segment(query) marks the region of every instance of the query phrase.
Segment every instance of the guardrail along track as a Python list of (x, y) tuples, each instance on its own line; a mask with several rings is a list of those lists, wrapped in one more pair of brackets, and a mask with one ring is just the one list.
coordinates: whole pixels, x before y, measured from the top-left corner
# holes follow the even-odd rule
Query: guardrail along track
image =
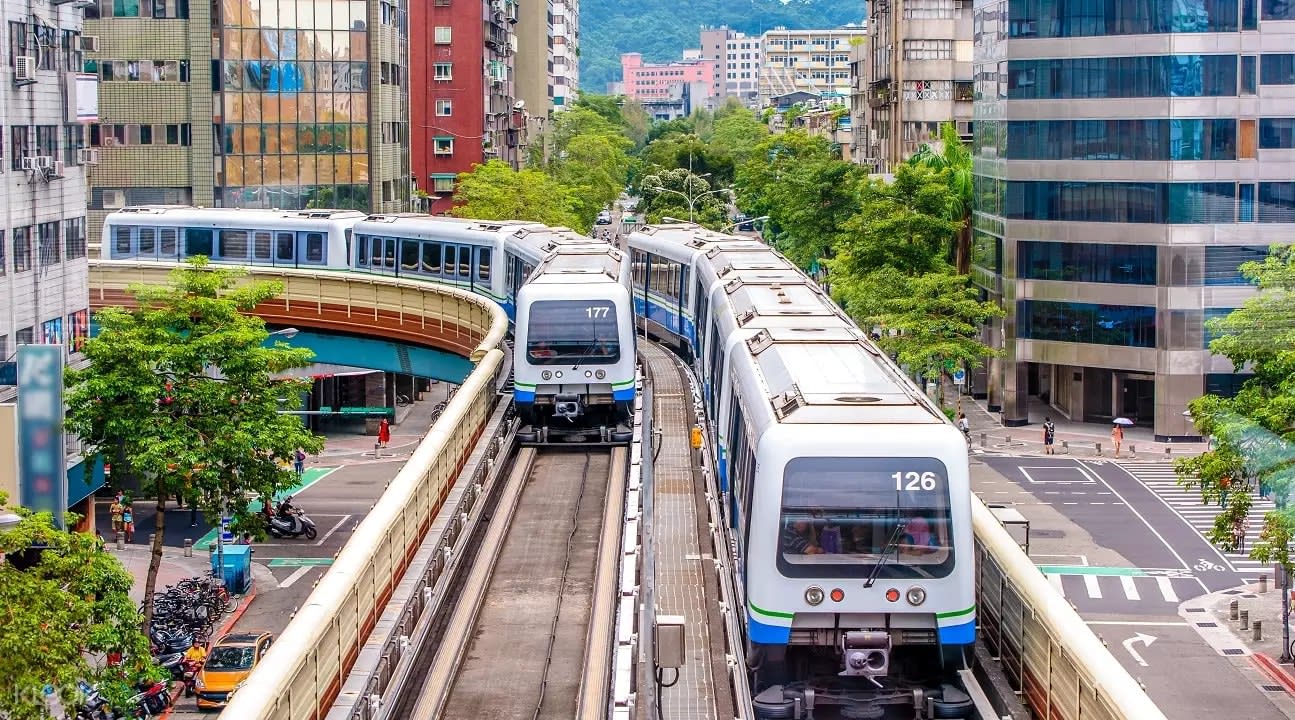
[[(467, 718), (490, 717), (571, 719), (578, 715), (585, 675), (576, 668), (603, 669), (594, 682), (605, 682), (609, 638), (605, 632), (590, 632), (607, 621), (595, 617), (595, 596), (615, 587), (615, 574), (598, 570), (608, 503), (620, 508), (627, 453), (623, 448), (571, 452), (522, 449), (479, 548), (476, 562), (468, 571), (458, 601), (446, 623), (416, 697), (414, 682), (392, 716), (418, 718)], [(601, 718), (606, 707), (596, 702), (584, 711)], [(617, 533), (609, 541), (619, 546)]]

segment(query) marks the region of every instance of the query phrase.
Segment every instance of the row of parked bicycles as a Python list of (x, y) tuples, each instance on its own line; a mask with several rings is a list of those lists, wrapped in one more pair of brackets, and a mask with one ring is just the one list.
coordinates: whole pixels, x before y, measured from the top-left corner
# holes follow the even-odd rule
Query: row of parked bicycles
[(196, 677), (201, 668), (201, 659), (216, 627), (223, 617), (238, 606), (238, 598), (230, 594), (222, 581), (212, 574), (183, 580), (154, 595), (154, 614), (147, 628), (154, 661), (170, 675), (167, 679), (154, 683), (142, 683), (126, 708), (114, 711), (96, 687), (85, 683), (81, 685), (82, 700), (75, 716), (76, 720), (118, 720), (122, 718), (150, 718), (160, 715), (174, 703), (175, 682), (183, 683), (183, 692), (187, 696), (192, 694)]

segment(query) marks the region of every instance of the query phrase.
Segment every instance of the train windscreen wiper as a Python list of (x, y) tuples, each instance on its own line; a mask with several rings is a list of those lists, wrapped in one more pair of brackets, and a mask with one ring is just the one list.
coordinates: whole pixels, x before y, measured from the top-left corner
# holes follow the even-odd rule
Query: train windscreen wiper
[(873, 586), (883, 566), (887, 561), (891, 552), (896, 550), (906, 529), (907, 521), (901, 520), (896, 525), (888, 541), (870, 574), (865, 582), (864, 587), (869, 588)]

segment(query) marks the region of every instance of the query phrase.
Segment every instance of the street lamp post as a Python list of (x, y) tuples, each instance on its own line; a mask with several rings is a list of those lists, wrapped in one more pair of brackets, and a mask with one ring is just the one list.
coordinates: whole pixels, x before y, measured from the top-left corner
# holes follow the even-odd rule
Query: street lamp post
[[(666, 192), (679, 195), (685, 199), (688, 204), (689, 212), (689, 223), (695, 222), (695, 205), (698, 200), (708, 195), (723, 193), (732, 193), (732, 188), (726, 187), (704, 192), (696, 195), (663, 187), (664, 186), (656, 185), (651, 188), (658, 192)], [(691, 182), (692, 178), (703, 178), (709, 175), (709, 173), (701, 175), (689, 175), (688, 181), (686, 187), (691, 189), (693, 183)]]
[(749, 223), (761, 222), (769, 220), (770, 218), (768, 215), (751, 218), (727, 225), (720, 229), (719, 232), (723, 233), (730, 229), (742, 224)]

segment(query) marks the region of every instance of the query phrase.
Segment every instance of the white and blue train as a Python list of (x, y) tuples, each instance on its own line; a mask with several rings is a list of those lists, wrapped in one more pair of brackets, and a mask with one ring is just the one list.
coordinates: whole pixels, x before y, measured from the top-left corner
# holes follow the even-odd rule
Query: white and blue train
[(489, 221), (409, 214), (366, 215), (357, 211), (321, 210), (291, 211), (160, 206), (128, 207), (105, 218), (101, 253), (108, 259), (178, 260), (202, 254), (219, 263), (347, 270), (384, 274), (450, 284), (485, 296), (501, 304), (514, 324), (514, 399), (532, 427), (528, 432), (545, 442), (550, 434), (627, 443), (635, 394), (636, 347), (624, 254), (605, 243), (566, 230), (524, 221)]
[(813, 690), (818, 707), (840, 704), (875, 717), (969, 717), (972, 703), (957, 686), (957, 675), (975, 641), (974, 573), (968, 462), (965, 440), (937, 406), (930, 402), (814, 282), (778, 253), (759, 241), (710, 232), (693, 225), (650, 226), (628, 236), (635, 308), (651, 333), (679, 348), (699, 377), (714, 444), (713, 451), (741, 601), (759, 716), (791, 718)]

